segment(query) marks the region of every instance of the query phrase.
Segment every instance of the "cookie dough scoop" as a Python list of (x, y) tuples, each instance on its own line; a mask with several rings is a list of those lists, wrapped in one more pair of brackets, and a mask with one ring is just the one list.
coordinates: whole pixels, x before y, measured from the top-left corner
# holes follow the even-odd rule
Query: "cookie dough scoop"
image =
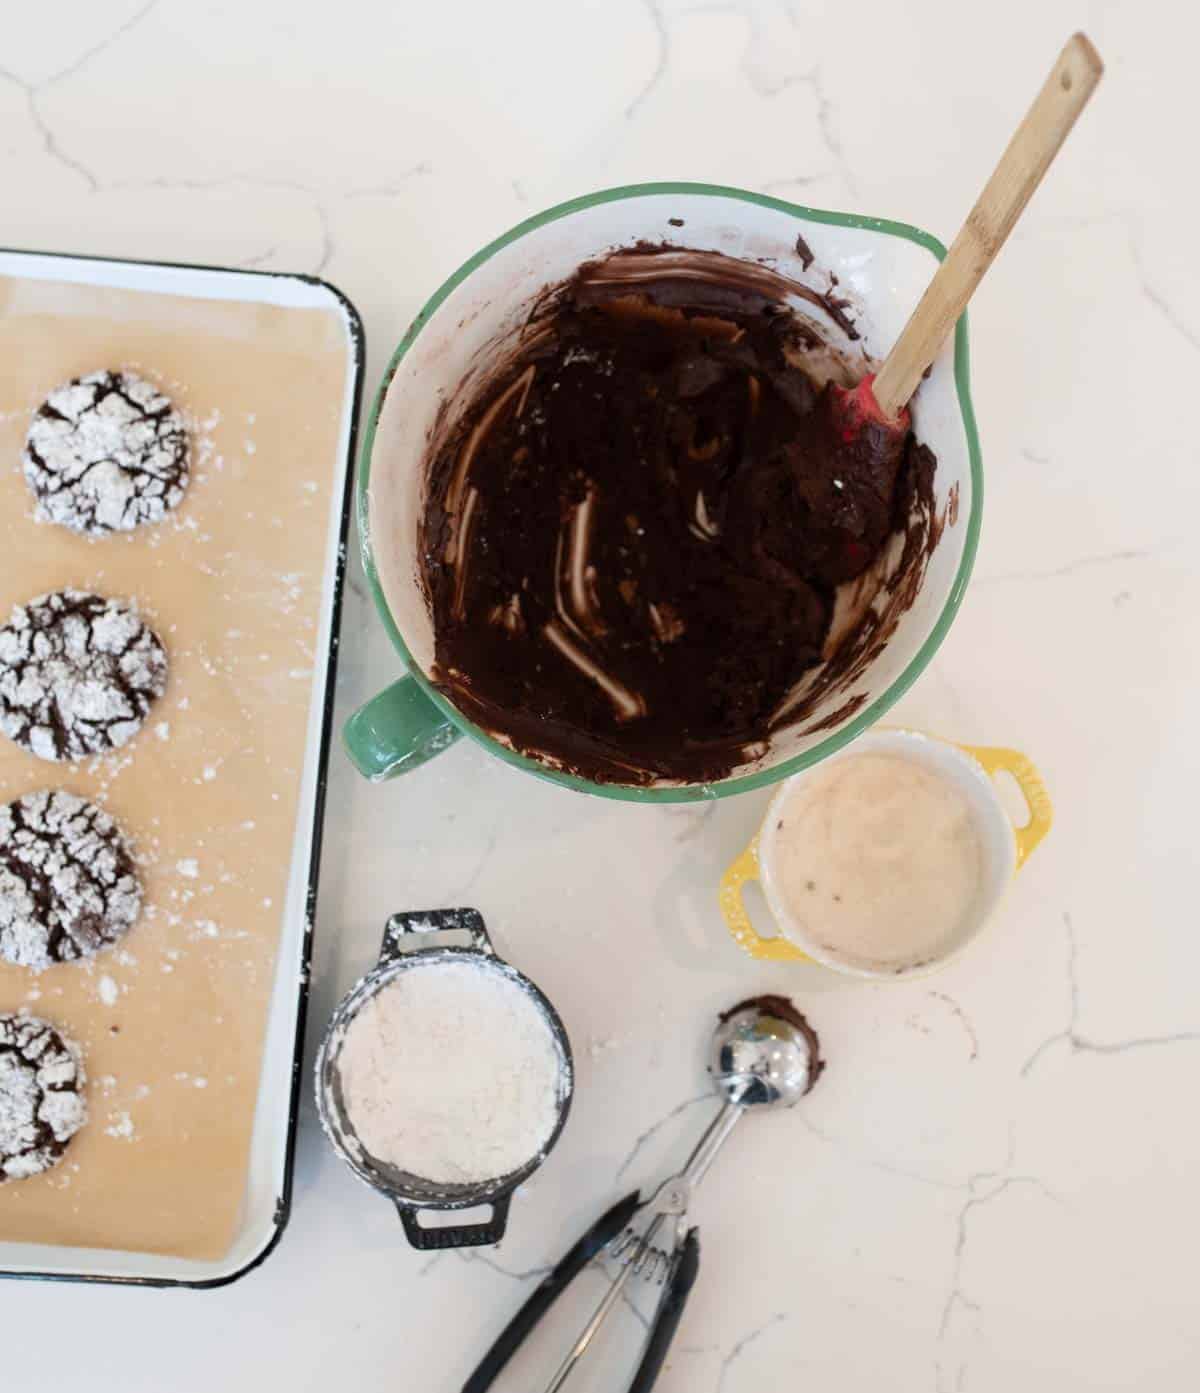
[(740, 1002), (720, 1016), (711, 1041), (709, 1069), (716, 1093), (724, 1100), (682, 1170), (669, 1178), (645, 1201), (636, 1190), (605, 1213), (547, 1275), (497, 1339), (461, 1393), (486, 1393), (531, 1331), (578, 1274), (593, 1261), (609, 1260), (618, 1267), (607, 1291), (546, 1389), (546, 1393), (561, 1390), (633, 1277), (660, 1284), (662, 1292), (629, 1393), (649, 1393), (663, 1365), (699, 1268), (699, 1231), (685, 1223), (691, 1197), (735, 1127), (747, 1113), (792, 1107), (811, 1091), (824, 1068), (815, 1031), (789, 999), (779, 996), (763, 996)]

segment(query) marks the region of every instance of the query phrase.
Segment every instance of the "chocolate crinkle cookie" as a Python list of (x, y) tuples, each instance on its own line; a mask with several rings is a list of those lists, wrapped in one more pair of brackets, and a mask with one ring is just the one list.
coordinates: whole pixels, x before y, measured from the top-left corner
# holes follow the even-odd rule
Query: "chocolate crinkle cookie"
[(0, 807), (0, 960), (36, 969), (91, 956), (119, 940), (135, 922), (141, 910), (142, 890), (129, 847), (113, 819), (101, 808), (65, 791), (38, 791)]
[(44, 595), (14, 609), (8, 624), (0, 628), (0, 731), (42, 760), (67, 761), (106, 753), (127, 743), (139, 730), (151, 706), (165, 691), (168, 665), (165, 649), (155, 633), (128, 603), (80, 591), (66, 590)]
[(58, 1163), (70, 1141), (87, 1120), (86, 1103), (81, 1091), (85, 1080), (79, 1047), (47, 1022), (36, 1017), (0, 1014), (0, 1181), (22, 1179), (41, 1173)]
[(166, 396), (150, 383), (127, 372), (98, 371), (58, 387), (38, 409), (29, 428), (23, 459), (25, 477), (36, 500), (36, 517), (94, 537), (159, 521), (182, 500), (189, 480), (189, 441), (185, 419)]

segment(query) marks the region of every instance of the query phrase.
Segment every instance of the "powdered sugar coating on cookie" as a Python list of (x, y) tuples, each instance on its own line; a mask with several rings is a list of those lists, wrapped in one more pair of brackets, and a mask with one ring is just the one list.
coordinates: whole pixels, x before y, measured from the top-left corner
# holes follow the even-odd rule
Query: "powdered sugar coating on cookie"
[(159, 638), (127, 602), (78, 591), (66, 590), (45, 595), (14, 609), (8, 624), (0, 629), (0, 731), (38, 757), (51, 761), (74, 760), (111, 751), (127, 743), (139, 730), (151, 706), (166, 688), (167, 656)]
[(36, 1017), (0, 1014), (0, 1181), (24, 1179), (49, 1169), (60, 1160), (69, 1142), (87, 1120), (86, 1103), (81, 1092), (85, 1079), (79, 1047), (47, 1022)]
[(189, 480), (189, 442), (185, 419), (166, 396), (150, 383), (127, 372), (98, 371), (58, 387), (39, 408), (29, 428), (23, 460), (24, 474), (36, 501), (35, 517), (95, 538), (159, 521), (182, 500)]
[(115, 821), (102, 809), (66, 791), (37, 791), (0, 807), (0, 958), (17, 965), (36, 969), (91, 956), (119, 940), (138, 919), (142, 901), (142, 889), (129, 848)]

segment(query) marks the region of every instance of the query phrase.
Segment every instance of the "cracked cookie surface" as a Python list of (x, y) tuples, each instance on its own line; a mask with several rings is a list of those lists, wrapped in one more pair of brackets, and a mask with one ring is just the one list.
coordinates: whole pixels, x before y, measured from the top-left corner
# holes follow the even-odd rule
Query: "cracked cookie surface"
[(39, 970), (57, 963), (89, 957), (118, 941), (139, 918), (143, 892), (127, 841), (112, 817), (96, 805), (66, 791), (33, 792), (0, 807), (0, 960)]
[(153, 384), (126, 372), (99, 371), (67, 383), (53, 391), (35, 414), (27, 436), (23, 460), (24, 475), (36, 501), (36, 517), (95, 538), (159, 521), (182, 500), (189, 480), (190, 462), (188, 431), (182, 414)]
[(82, 1091), (84, 1076), (79, 1047), (47, 1022), (36, 1017), (0, 1014), (0, 1181), (22, 1179), (41, 1173), (58, 1163), (72, 1137), (86, 1123), (87, 1111)]
[(0, 629), (0, 730), (32, 754), (50, 761), (73, 760), (109, 752), (127, 743), (139, 730), (151, 706), (166, 688), (167, 656), (160, 639), (129, 604), (82, 591), (66, 590), (44, 595), (14, 609), (8, 624)]

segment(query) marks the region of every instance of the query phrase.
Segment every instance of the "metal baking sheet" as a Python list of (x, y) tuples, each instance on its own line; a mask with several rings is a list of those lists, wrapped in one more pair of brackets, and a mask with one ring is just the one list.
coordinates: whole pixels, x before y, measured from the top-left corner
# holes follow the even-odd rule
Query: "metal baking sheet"
[[(204, 1287), (231, 1281), (264, 1260), (288, 1219), (311, 940), (364, 345), (358, 313), (334, 287), (311, 277), (0, 250), (0, 359), (19, 364), (18, 383), (6, 372), (0, 420), (8, 463), (0, 464), (0, 611), (64, 583), (135, 596), (180, 659), (155, 732), (145, 730), (117, 755), (82, 766), (51, 766), (11, 747), (0, 751), (0, 799), (38, 787), (64, 787), (105, 801), (148, 857), (146, 926), (132, 929), (124, 958), (102, 954), (87, 964), (61, 964), (39, 975), (0, 964), (0, 1011), (28, 1007), (89, 1044), (89, 1123), (54, 1173), (0, 1187), (0, 1276)], [(62, 540), (59, 529), (33, 523), (14, 451), (39, 393), (93, 366), (145, 369), (195, 417), (195, 473), (186, 499), (159, 539)], [(162, 1242), (138, 1218), (137, 1233), (123, 1244), (119, 1224), (97, 1242), (69, 1242), (72, 1233), (91, 1234), (105, 1189), (94, 1182), (102, 1166), (144, 1167), (147, 1185), (160, 1185), (162, 1168), (206, 1164), (228, 1140), (204, 1107), (220, 1080), (162, 1064), (153, 1089), (104, 1072), (111, 1025), (133, 1014), (121, 1045), (137, 1030), (138, 1011), (147, 1031), (145, 1054), (170, 1053), (183, 1031), (220, 1025), (240, 1047), (228, 1105), (242, 1097), (249, 1108), (229, 1212), (196, 1242), (165, 1224)], [(274, 831), (278, 854), (255, 858), (254, 833), (243, 834), (245, 849), (219, 838), (235, 807), (279, 771), (262, 768), (263, 750), (237, 749), (234, 671), (256, 658), (281, 686), (281, 708), (297, 711), (295, 760), (277, 774), (295, 816)], [(147, 783), (182, 779), (179, 801), (206, 798), (214, 834), (205, 854), (223, 873), (206, 886), (170, 843), (170, 819), (146, 816)], [(268, 652), (246, 652), (256, 604), (279, 606), (299, 627), (274, 624), (274, 640), (306, 651), (286, 673)], [(239, 1021), (222, 1015), (221, 987), (260, 966), (262, 1019)], [(190, 589), (216, 596), (227, 564), (229, 616), (205, 613), (205, 645), (177, 613)], [(267, 553), (281, 566), (291, 533), (312, 538), (311, 564), (279, 600)], [(286, 495), (286, 507), (233, 510), (230, 499)], [(235, 897), (278, 884), (251, 921)], [(221, 714), (206, 723), (204, 698), (188, 702), (188, 672)], [(233, 895), (232, 908), (219, 928), (200, 914)], [(246, 410), (258, 371), (267, 418)], [(205, 395), (205, 376), (229, 383), (227, 403)], [(28, 1203), (10, 1198), (53, 1177), (58, 1192), (27, 1190)], [(126, 1189), (115, 1198), (137, 1212), (137, 1194)], [(310, 339), (330, 361), (304, 358)], [(191, 763), (211, 749), (213, 761), (192, 773)], [(182, 1129), (191, 1108), (197, 1119), (194, 1134)], [(289, 390), (301, 395), (285, 420)], [(184, 559), (163, 569), (174, 547)], [(187, 1175), (176, 1176), (187, 1204)], [(54, 1221), (38, 1229), (42, 1210)]]

